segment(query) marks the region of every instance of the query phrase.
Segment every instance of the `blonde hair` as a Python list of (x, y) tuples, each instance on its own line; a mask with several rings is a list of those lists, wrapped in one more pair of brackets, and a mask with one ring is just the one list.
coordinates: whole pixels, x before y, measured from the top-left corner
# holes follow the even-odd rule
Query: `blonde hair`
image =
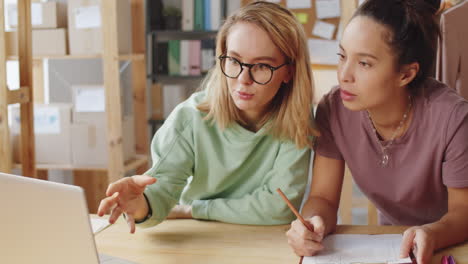
[[(290, 63), (292, 79), (287, 83), (283, 83), (270, 104), (270, 110), (262, 120), (263, 126), (269, 120), (267, 131), (280, 140), (292, 140), (298, 148), (312, 146), (313, 136), (318, 136), (318, 131), (315, 127), (313, 116), (313, 96), (314, 86), (305, 34), (301, 25), (290, 11), (276, 4), (260, 1), (246, 5), (230, 16), (229, 16), (218, 32), (216, 43), (216, 58), (227, 53), (226, 40), (232, 27), (239, 22), (252, 23), (264, 30)], [(239, 122), (244, 123), (236, 106), (230, 95), (226, 78), (220, 68), (218, 59), (215, 66), (202, 83), (200, 88), (206, 91), (206, 99), (197, 106), (199, 110), (207, 113), (205, 119), (215, 121), (221, 129), (225, 129), (233, 122)]]

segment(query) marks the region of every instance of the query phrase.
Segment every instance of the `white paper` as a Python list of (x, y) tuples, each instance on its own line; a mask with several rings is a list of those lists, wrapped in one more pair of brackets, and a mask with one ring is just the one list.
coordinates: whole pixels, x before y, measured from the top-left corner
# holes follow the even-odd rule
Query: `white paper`
[(266, 0), (269, 2), (275, 3), (279, 3), (282, 1), (280, 0)]
[[(312, 7), (311, 0), (287, 0), (286, 2), (287, 8), (292, 9), (303, 9), (310, 8)], [(279, 0), (278, 2), (280, 2)]]
[(328, 264), (332, 263), (337, 264), (366, 263), (387, 263), (391, 262), (400, 263), (411, 263), (410, 258), (402, 259), (399, 258), (400, 247), (402, 240), (402, 234), (362, 235), (339, 234), (327, 236), (323, 241), (325, 249), (316, 256), (308, 257), (304, 257), (303, 264)]
[(333, 38), (333, 35), (335, 31), (336, 25), (318, 20), (315, 23), (312, 33), (314, 35), (318, 36), (322, 38), (329, 39), (329, 40)]
[(316, 0), (316, 8), (317, 18), (320, 19), (329, 18), (340, 17), (341, 12), (340, 9), (340, 0)]
[(61, 131), (60, 126), (60, 115), (58, 107), (41, 107), (39, 106), (34, 108), (34, 132), (37, 134), (60, 134)]
[(96, 86), (96, 88), (85, 87), (83, 88), (76, 88), (74, 97), (75, 111), (78, 112), (105, 112), (105, 92), (103, 86)]
[(334, 40), (312, 39), (308, 39), (308, 45), (311, 58), (311, 63), (315, 64), (336, 65), (338, 64), (338, 56), (335, 54), (338, 52), (339, 42)]
[[(31, 6), (31, 24), (34, 25), (42, 25), (43, 23), (43, 18), (42, 13), (43, 15), (42, 5), (39, 3), (32, 3)], [(18, 24), (18, 14), (17, 5), (15, 4), (11, 4), (10, 6), (9, 4), (7, 8), (8, 12), (8, 22), (11, 27), (16, 27)]]
[(74, 9), (73, 13), (75, 18), (75, 27), (78, 29), (82, 29), (97, 28), (101, 27), (101, 18), (100, 7), (96, 5), (95, 6), (91, 6), (81, 7)]
[(91, 223), (93, 234), (96, 234), (103, 230), (109, 226), (110, 226), (109, 220), (108, 219), (90, 218), (91, 222)]

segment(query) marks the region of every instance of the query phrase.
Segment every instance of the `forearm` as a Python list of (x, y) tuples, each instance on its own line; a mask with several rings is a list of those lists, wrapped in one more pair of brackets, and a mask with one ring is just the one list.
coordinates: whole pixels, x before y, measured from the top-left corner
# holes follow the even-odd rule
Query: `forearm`
[(468, 240), (468, 208), (465, 206), (451, 211), (444, 215), (439, 221), (432, 223), (424, 225), (424, 227), (428, 228), (434, 235), (435, 239), (435, 250), (447, 247)]
[[(245, 196), (240, 199), (231, 199), (225, 198), (209, 200), (196, 200), (192, 205), (192, 211), (193, 217), (198, 219), (213, 220), (231, 223), (258, 225), (270, 225), (289, 224), (294, 218), (293, 214), (279, 196), (280, 195), (271, 194), (261, 198), (250, 195)], [(297, 201), (292, 203), (297, 205)]]
[(329, 234), (335, 230), (337, 222), (337, 210), (339, 209), (327, 200), (321, 197), (317, 196), (310, 196), (303, 208), (302, 214), (306, 219), (310, 218), (314, 216), (318, 216), (322, 217), (325, 225), (325, 234)]

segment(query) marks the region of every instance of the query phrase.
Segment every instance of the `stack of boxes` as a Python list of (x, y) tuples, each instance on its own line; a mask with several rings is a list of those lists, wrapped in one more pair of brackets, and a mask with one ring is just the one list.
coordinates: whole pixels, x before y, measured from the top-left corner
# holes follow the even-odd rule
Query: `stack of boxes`
[[(38, 163), (82, 167), (107, 167), (108, 160), (107, 117), (105, 111), (105, 91), (102, 81), (102, 74), (97, 78), (92, 78), (88, 75), (82, 73), (84, 69), (70, 69), (78, 79), (69, 79), (65, 76), (59, 76), (60, 89), (68, 91), (64, 93), (47, 87), (50, 93), (47, 104), (36, 104), (34, 108), (34, 115), (36, 159)], [(32, 2), (31, 16), (33, 27), (33, 55), (67, 55), (67, 36), (66, 32), (68, 28), (68, 50), (71, 55), (97, 55), (102, 54), (102, 22), (100, 6), (100, 0), (68, 0), (64, 2)], [(118, 45), (120, 54), (130, 54), (132, 50), (130, 0), (117, 0), (118, 18)], [(134, 119), (127, 110), (122, 115), (122, 135), (125, 161), (136, 156), (135, 149)], [(19, 147), (19, 140), (20, 118), (18, 106), (13, 106), (10, 110), (10, 124), (13, 143), (13, 156), (15, 162), (20, 162)], [(17, 41), (16, 32), (9, 32), (7, 42), (7, 55), (17, 55)], [(8, 6), (8, 15), (11, 29), (15, 25), (13, 17), (17, 16), (16, 6)], [(95, 69), (85, 69), (102, 73), (102, 63), (94, 63)], [(53, 76), (58, 73), (52, 68), (53, 74), (48, 75), (49, 83), (54, 83)], [(124, 89), (132, 89), (124, 80), (120, 83)], [(48, 64), (51, 68), (55, 60), (50, 60)], [(96, 85), (83, 85), (83, 83), (88, 83)], [(122, 98), (123, 104), (127, 100)]]
[[(66, 55), (67, 53), (66, 33), (67, 23), (67, 11), (65, 3), (57, 2), (33, 2), (31, 6), (32, 41), (32, 51), (34, 56), (42, 55), (55, 56)], [(17, 49), (18, 37), (16, 31), (8, 31), (6, 34), (6, 51), (8, 56), (18, 56), (18, 47)], [(17, 5), (7, 5), (8, 19), (7, 24), (11, 29), (16, 29), (18, 25), (17, 19), (18, 17)]]

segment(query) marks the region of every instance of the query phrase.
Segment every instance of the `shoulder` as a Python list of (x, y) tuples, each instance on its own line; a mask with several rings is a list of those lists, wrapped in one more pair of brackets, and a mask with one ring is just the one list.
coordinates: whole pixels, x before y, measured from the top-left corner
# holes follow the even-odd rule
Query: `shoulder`
[(205, 98), (205, 91), (197, 92), (192, 94), (189, 98), (175, 107), (175, 108), (168, 117), (164, 123), (169, 123), (173, 125), (177, 130), (182, 130), (188, 126), (186, 125), (192, 124), (195, 122), (204, 122), (203, 117), (204, 119), (205, 113), (201, 112), (197, 107)]
[(424, 90), (424, 94), (420, 96), (422, 99), (423, 110), (422, 114), (429, 122), (440, 125), (446, 129), (450, 130), (457, 127), (468, 120), (468, 102), (453, 89), (442, 83), (433, 79), (429, 79), (425, 84)]
[(429, 114), (438, 116), (439, 115), (443, 116), (450, 115), (454, 110), (468, 111), (468, 102), (456, 92), (456, 90), (449, 87), (445, 84), (431, 78), (424, 83), (424, 92), (418, 97), (421, 97), (426, 111)]

